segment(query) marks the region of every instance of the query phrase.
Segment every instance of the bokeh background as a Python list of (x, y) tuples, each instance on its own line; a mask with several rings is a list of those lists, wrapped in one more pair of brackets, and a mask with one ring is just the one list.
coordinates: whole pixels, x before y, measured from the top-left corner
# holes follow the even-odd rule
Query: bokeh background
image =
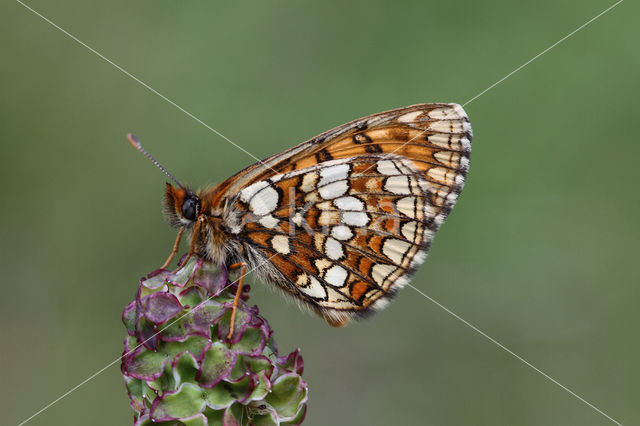
[[(430, 256), (413, 281), (415, 286), (624, 424), (640, 424), (638, 326), (640, 318), (638, 144), (639, 6), (628, 0), (465, 107), (475, 132), (471, 170), (463, 196), (436, 238)], [(134, 297), (138, 278), (162, 264), (176, 235), (163, 221), (160, 206), (165, 177), (125, 141), (126, 132), (135, 132), (151, 152), (179, 178), (195, 186), (213, 185), (254, 160), (12, 0), (0, 5), (2, 64), (0, 68), (1, 283), (0, 310), (0, 424), (17, 424), (119, 356), (125, 331), (120, 319), (122, 308)], [(261, 159), (353, 118), (415, 103), (440, 101), (463, 103), (612, 4), (604, 0), (513, 2), (504, 0), (431, 2), (248, 1), (226, 2), (31, 0), (26, 3)], [(611, 422), (408, 287), (385, 311), (364, 322), (335, 331), (251, 279), (254, 301), (273, 325), (282, 352), (302, 348), (310, 391), (308, 425), (605, 425)], [(117, 363), (32, 420), (29, 425), (130, 425), (131, 411)]]

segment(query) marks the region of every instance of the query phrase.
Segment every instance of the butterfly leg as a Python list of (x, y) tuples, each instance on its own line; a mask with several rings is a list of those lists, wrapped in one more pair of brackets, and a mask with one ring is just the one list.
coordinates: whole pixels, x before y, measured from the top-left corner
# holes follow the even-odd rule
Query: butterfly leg
[(179, 248), (179, 244), (181, 240), (182, 235), (184, 231), (184, 227), (181, 227), (178, 232), (177, 237), (175, 241), (171, 252), (169, 256), (165, 262), (160, 268), (161, 269), (166, 269), (173, 259), (177, 253)]
[(237, 308), (242, 292), (244, 278), (246, 274), (246, 263), (242, 262), (229, 265), (228, 269), (235, 269), (240, 268), (240, 276), (237, 282), (238, 286), (235, 296), (230, 320), (230, 329), (227, 336), (227, 340), (231, 338), (233, 334), (235, 322), (235, 317)]
[(192, 237), (187, 257), (184, 260), (180, 265), (185, 265), (189, 261), (191, 257), (195, 252), (195, 248), (197, 244), (197, 239), (201, 230), (202, 225), (206, 219), (202, 215), (198, 217), (196, 222), (192, 233)]

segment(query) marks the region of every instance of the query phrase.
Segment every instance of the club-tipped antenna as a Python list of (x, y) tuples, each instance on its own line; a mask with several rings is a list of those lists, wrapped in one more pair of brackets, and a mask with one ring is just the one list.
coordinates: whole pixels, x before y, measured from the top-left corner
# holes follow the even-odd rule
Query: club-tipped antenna
[(184, 188), (182, 184), (181, 184), (150, 154), (141, 146), (140, 142), (135, 135), (131, 134), (127, 134), (127, 138), (133, 147), (143, 154), (157, 166), (160, 170), (177, 184), (180, 188)]

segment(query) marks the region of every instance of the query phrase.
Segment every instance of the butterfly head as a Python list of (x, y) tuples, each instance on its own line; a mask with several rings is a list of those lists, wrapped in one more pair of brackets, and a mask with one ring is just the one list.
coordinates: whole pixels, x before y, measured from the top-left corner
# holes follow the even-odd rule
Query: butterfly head
[(202, 204), (198, 195), (189, 189), (181, 186), (175, 187), (168, 183), (166, 185), (164, 207), (166, 219), (172, 226), (179, 227), (192, 227), (200, 213)]

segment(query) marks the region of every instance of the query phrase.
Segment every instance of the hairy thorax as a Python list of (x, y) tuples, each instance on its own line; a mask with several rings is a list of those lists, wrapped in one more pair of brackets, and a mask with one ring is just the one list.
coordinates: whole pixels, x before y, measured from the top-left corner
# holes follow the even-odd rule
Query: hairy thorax
[(196, 224), (192, 229), (192, 243), (196, 252), (206, 259), (219, 264), (227, 264), (236, 262), (243, 258), (245, 250), (242, 245), (238, 243), (237, 238), (243, 228), (240, 218), (243, 213), (232, 199), (216, 199), (214, 192), (208, 191), (200, 194), (202, 202), (202, 209)]

